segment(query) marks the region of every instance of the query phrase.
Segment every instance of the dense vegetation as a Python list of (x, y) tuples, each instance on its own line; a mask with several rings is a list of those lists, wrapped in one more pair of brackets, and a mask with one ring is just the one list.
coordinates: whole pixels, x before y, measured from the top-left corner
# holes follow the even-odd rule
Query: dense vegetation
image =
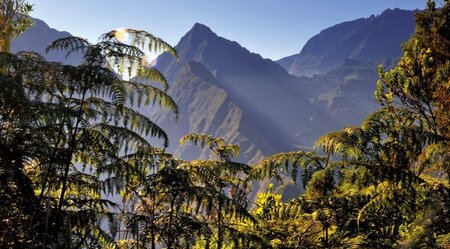
[[(176, 51), (161, 39), (143, 31), (129, 29), (112, 31), (101, 36), (98, 43), (92, 45), (85, 39), (74, 37), (63, 38), (52, 43), (47, 50), (65, 50), (71, 53), (85, 53), (83, 63), (77, 67), (47, 61), (41, 56), (31, 52), (9, 53), (10, 38), (26, 29), (28, 19), (8, 19), (4, 17), (30, 12), (31, 7), (21, 0), (7, 0), (0, 10), (1, 43), (0, 68), (0, 247), (8, 248), (286, 248), (450, 248), (450, 4), (447, 0), (440, 9), (432, 0), (428, 2), (427, 9), (416, 16), (417, 27), (414, 36), (403, 46), (404, 54), (397, 66), (386, 72), (380, 67), (376, 96), (382, 107), (367, 117), (360, 127), (351, 127), (324, 135), (316, 141), (316, 151), (298, 151), (274, 155), (252, 166), (236, 162), (240, 148), (221, 139), (202, 134), (188, 134), (179, 142), (197, 145), (211, 152), (208, 160), (183, 161), (166, 152), (168, 144), (167, 133), (140, 112), (145, 108), (166, 108), (178, 114), (178, 107), (167, 93), (168, 83), (162, 74), (148, 65), (148, 59), (142, 50), (165, 51), (177, 57)], [(282, 185), (287, 175), (306, 186), (304, 195), (285, 203), (270, 183), (266, 192), (258, 194), (254, 203), (249, 203), (250, 187), (268, 181)], [(161, 141), (162, 147), (154, 146), (155, 139)]]

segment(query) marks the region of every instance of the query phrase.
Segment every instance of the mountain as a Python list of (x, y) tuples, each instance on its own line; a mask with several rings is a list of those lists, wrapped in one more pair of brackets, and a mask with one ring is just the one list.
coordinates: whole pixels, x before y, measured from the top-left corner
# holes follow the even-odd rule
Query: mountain
[[(364, 117), (380, 107), (375, 100), (374, 95), (376, 88), (376, 84), (378, 77), (378, 62), (367, 62), (350, 59), (346, 59), (342, 65), (325, 74), (315, 75), (306, 79), (315, 91), (314, 103), (334, 119), (340, 123), (348, 126), (353, 125), (359, 125)], [(390, 68), (395, 64), (396, 60), (390, 60), (379, 61), (386, 68)]]
[[(180, 137), (189, 133), (204, 133), (224, 138), (227, 142), (238, 144), (241, 148), (240, 160), (246, 162), (257, 162), (267, 155), (275, 152), (274, 148), (281, 150), (292, 150), (290, 138), (279, 129), (270, 119), (258, 114), (256, 110), (251, 110), (246, 107), (246, 103), (238, 102), (225, 90), (211, 72), (202, 63), (191, 61), (183, 65), (171, 85), (168, 93), (173, 98), (180, 108), (179, 120), (174, 122), (171, 114), (163, 111), (155, 114), (154, 118), (168, 133), (172, 142), (176, 144)], [(182, 146), (175, 149), (174, 153), (185, 159), (197, 159), (201, 151), (192, 147)]]
[(53, 41), (57, 39), (66, 37), (71, 36), (71, 34), (63, 31), (59, 31), (49, 27), (45, 22), (39, 19), (33, 18), (33, 26), (28, 29), (28, 30), (17, 37), (12, 43), (12, 52), (14, 53), (20, 51), (33, 51), (38, 53), (44, 56), (47, 60), (51, 61), (55, 61), (62, 62), (68, 64), (76, 65), (80, 63), (82, 58), (81, 54), (77, 53), (72, 54), (66, 58), (66, 53), (63, 51), (52, 51), (48, 53), (45, 53), (45, 48)]
[[(179, 55), (178, 59), (166, 54), (159, 55), (154, 64), (167, 78), (170, 86), (168, 93), (178, 105), (180, 110), (179, 120), (175, 121), (173, 114), (149, 108), (141, 111), (148, 115), (168, 133), (171, 145), (169, 150), (184, 159), (206, 158), (206, 152), (192, 146), (178, 146), (178, 139), (189, 133), (204, 133), (223, 138), (228, 142), (237, 144), (241, 147), (240, 162), (253, 163), (275, 153), (311, 147), (316, 139), (324, 133), (350, 125), (358, 125), (376, 106), (372, 96), (376, 85), (377, 73), (377, 65), (381, 63), (388, 67), (394, 64), (400, 54), (401, 41), (406, 40), (412, 32), (413, 28), (408, 26), (413, 17), (413, 11), (386, 10), (381, 15), (339, 24), (323, 31), (308, 42), (299, 55), (294, 55), (277, 62), (263, 58), (235, 42), (219, 36), (204, 24), (196, 24), (183, 36), (175, 47)], [(42, 53), (51, 41), (71, 34), (52, 29), (42, 21), (36, 19), (33, 27), (16, 39), (13, 45), (13, 50), (32, 50)], [(296, 76), (287, 72), (301, 63), (303, 72), (325, 72), (306, 78), (303, 73)], [(291, 186), (284, 191), (285, 196), (295, 197), (302, 190), (297, 187)], [(44, 54), (50, 60), (65, 61), (65, 53)], [(82, 57), (76, 54), (65, 62), (76, 64)]]
[[(202, 67), (211, 74), (207, 77), (196, 77), (221, 89), (234, 106), (238, 107), (243, 119), (235, 124), (242, 137), (252, 138), (251, 143), (266, 156), (273, 153), (284, 151), (295, 146), (311, 146), (313, 142), (320, 134), (340, 126), (337, 121), (331, 118), (318, 107), (311, 103), (310, 99), (314, 92), (306, 82), (289, 74), (278, 64), (268, 59), (263, 59), (260, 55), (252, 53), (235, 42), (219, 36), (206, 26), (201, 24), (195, 24), (191, 30), (184, 36), (176, 46), (179, 56), (178, 60), (166, 54), (161, 55), (156, 61), (156, 67), (172, 82), (169, 94), (180, 91), (184, 98), (193, 97), (185, 104), (201, 102), (209, 93), (203, 93), (206, 89), (193, 88), (186, 90), (181, 82), (190, 82), (185, 66), (193, 62)], [(182, 120), (178, 122), (181, 127), (189, 127), (203, 119), (202, 115), (211, 114), (205, 109), (210, 108), (211, 102), (196, 106), (195, 113), (191, 113), (187, 123)], [(224, 120), (224, 115), (231, 112), (231, 106), (227, 106), (227, 112), (217, 112), (215, 117), (209, 117), (210, 120)], [(157, 115), (157, 122), (163, 124), (163, 128), (170, 127), (166, 124), (170, 122), (167, 116)], [(229, 127), (214, 134), (223, 137), (229, 137), (232, 131)], [(191, 132), (202, 132), (202, 127), (198, 126), (194, 129), (190, 129)], [(184, 103), (175, 98), (181, 108), (187, 108)], [(192, 91), (203, 99), (197, 99), (191, 95)], [(260, 147), (266, 145), (260, 141), (269, 141), (266, 149)], [(217, 130), (217, 126), (207, 124), (207, 126)], [(282, 140), (277, 144), (276, 139)]]
[[(274, 153), (289, 151), (304, 147), (310, 148), (316, 138), (325, 133), (349, 125), (357, 125), (375, 106), (372, 96), (377, 76), (377, 64), (381, 62), (389, 68), (400, 54), (400, 45), (413, 31), (412, 11), (388, 10), (377, 16), (340, 24), (323, 31), (308, 42), (299, 55), (294, 55), (277, 62), (265, 59), (241, 46), (236, 42), (220, 37), (205, 25), (196, 24), (181, 39), (176, 47), (180, 58), (176, 59), (167, 54), (163, 54), (156, 59), (156, 67), (167, 77), (170, 87), (168, 92), (179, 106), (180, 112), (179, 120), (175, 122), (173, 114), (162, 111), (142, 110), (168, 132), (171, 144), (169, 150), (184, 159), (206, 158), (207, 151), (203, 151), (193, 146), (178, 146), (178, 140), (184, 135), (190, 133), (204, 133), (223, 138), (228, 142), (237, 144), (241, 147), (240, 162), (254, 163)], [(35, 19), (34, 26), (17, 38), (13, 44), (13, 51), (32, 50), (42, 54), (48, 59), (77, 65), (81, 59), (80, 55), (74, 54), (66, 59), (63, 52), (44, 53), (45, 48), (51, 41), (71, 34), (52, 29), (41, 20)], [(301, 186), (290, 186), (285, 188), (282, 195), (287, 199), (297, 196), (302, 190)], [(297, 65), (301, 65), (300, 70), (311, 72), (327, 72), (311, 77), (297, 76), (290, 74)], [(389, 39), (382, 36), (385, 31)], [(255, 186), (255, 192), (262, 188)], [(412, 27), (407, 26), (411, 20)]]
[[(219, 36), (206, 26), (197, 23), (180, 40), (176, 47), (180, 58), (175, 59), (165, 53), (156, 60), (156, 66), (168, 79), (171, 86), (169, 92), (181, 108), (181, 117), (179, 122), (175, 122), (169, 114), (155, 114), (156, 119), (172, 136), (171, 142), (173, 150), (190, 157), (187, 152), (175, 146), (182, 135), (191, 132), (201, 132), (229, 138), (245, 147), (243, 151), (255, 148), (241, 157), (246, 161), (254, 160), (256, 154), (266, 155), (304, 146), (310, 147), (316, 138), (324, 133), (351, 124), (358, 124), (375, 106), (372, 96), (376, 79), (376, 66), (379, 61), (395, 61), (400, 53), (401, 40), (409, 36), (413, 28), (413, 11), (395, 10), (385, 10), (381, 15), (356, 20), (336, 25), (321, 32), (310, 40), (300, 54), (309, 56), (312, 68), (317, 61), (321, 61), (322, 65), (335, 55), (339, 55), (330, 69), (325, 73), (308, 78), (291, 75), (285, 70), (289, 63), (293, 65), (304, 58), (294, 55), (277, 63), (251, 52), (237, 43)], [(71, 34), (53, 29), (39, 19), (34, 19), (34, 26), (15, 40), (13, 44), (13, 50), (31, 50), (41, 53), (51, 41)], [(50, 60), (65, 61), (65, 54), (52, 52), (44, 55)], [(68, 58), (65, 63), (77, 64), (81, 57), (76, 55)], [(382, 40), (382, 32), (387, 32), (389, 39)], [(225, 127), (222, 122), (231, 122)]]
[(290, 73), (297, 76), (309, 76), (326, 73), (342, 65), (346, 59), (351, 59), (368, 62), (377, 62), (388, 59), (397, 59), (401, 54), (401, 44), (409, 39), (415, 28), (414, 15), (418, 10), (413, 11), (396, 9), (388, 9), (377, 16), (372, 16), (368, 18), (363, 18), (335, 25), (322, 31), (317, 35), (311, 38), (302, 49), (299, 54), (289, 56), (278, 61), (278, 63)]

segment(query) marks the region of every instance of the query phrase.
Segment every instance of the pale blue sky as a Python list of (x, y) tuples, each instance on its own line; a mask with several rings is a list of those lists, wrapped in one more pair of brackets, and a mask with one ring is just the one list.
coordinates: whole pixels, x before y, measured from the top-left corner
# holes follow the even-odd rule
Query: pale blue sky
[(325, 28), (341, 22), (379, 14), (387, 8), (422, 9), (425, 5), (426, 0), (252, 0), (106, 0), (27, 0), (35, 6), (32, 16), (43, 20), (55, 29), (67, 31), (75, 35), (87, 38), (91, 41), (96, 41), (98, 36), (115, 28), (126, 27), (146, 30), (174, 45), (197, 22), (202, 23), (208, 26), (219, 35), (238, 42), (249, 50), (260, 54), (266, 58), (277, 59), (297, 53), (308, 39)]

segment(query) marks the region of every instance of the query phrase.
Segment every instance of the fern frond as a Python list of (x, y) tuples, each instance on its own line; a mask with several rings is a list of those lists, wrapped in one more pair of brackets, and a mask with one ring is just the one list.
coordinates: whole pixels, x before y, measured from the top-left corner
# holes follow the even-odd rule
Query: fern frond
[(80, 37), (70, 36), (69, 37), (61, 38), (54, 41), (45, 49), (46, 54), (47, 53), (53, 50), (60, 51), (65, 50), (67, 51), (66, 58), (72, 53), (82, 51), (84, 54), (91, 45), (86, 39)]
[(147, 82), (153, 82), (155, 81), (163, 84), (163, 89), (165, 93), (168, 89), (168, 84), (167, 80), (161, 72), (156, 69), (152, 67), (140, 67), (137, 71), (136, 76), (139, 80), (143, 80)]
[[(108, 124), (99, 123), (92, 127), (94, 128), (101, 129), (105, 136), (112, 137), (123, 143), (123, 149), (127, 151), (132, 148), (136, 148), (140, 146), (150, 146), (149, 142), (144, 138), (137, 133), (127, 128)], [(164, 139), (164, 145), (168, 145), (168, 139), (167, 135), (164, 130), (159, 127), (155, 125), (155, 126), (150, 127), (151, 132), (153, 136)]]
[(291, 173), (292, 180), (296, 183), (297, 172), (299, 172), (299, 169), (309, 169), (318, 170), (323, 168), (326, 160), (324, 157), (316, 155), (315, 153), (309, 152), (295, 151), (297, 152), (282, 153), (271, 156), (254, 165), (252, 165), (252, 169), (250, 175), (249, 180), (258, 180), (275, 177), (278, 181), (282, 181), (282, 176), (286, 174)]
[[(132, 44), (143, 49), (146, 47), (151, 52), (167, 52), (177, 58), (177, 53), (175, 49), (166, 42), (148, 32), (142, 30), (128, 29), (124, 29), (119, 32), (125, 32), (130, 38)], [(100, 38), (101, 41), (120, 41), (117, 37), (117, 30), (114, 30), (104, 34)]]
[(247, 164), (232, 162), (219, 161), (213, 160), (193, 160), (193, 161), (181, 164), (179, 167), (190, 171), (194, 171), (202, 175), (206, 183), (215, 177), (221, 177), (218, 175), (226, 173), (230, 175), (235, 175), (239, 173), (249, 173), (250, 168)]
[(186, 135), (180, 139), (180, 144), (183, 145), (187, 142), (191, 142), (195, 145), (200, 145), (202, 149), (209, 148), (213, 157), (217, 157), (222, 160), (226, 161), (230, 161), (230, 160), (239, 156), (240, 149), (239, 146), (232, 144), (228, 144), (221, 138), (217, 138), (210, 135), (204, 134), (197, 134), (193, 133), (195, 134), (190, 134)]
[(183, 136), (180, 140), (180, 144), (183, 145), (187, 142), (191, 142), (195, 145), (199, 145), (203, 148), (209, 147), (209, 148), (213, 149), (217, 148), (226, 144), (224, 140), (221, 138), (217, 138), (210, 135), (204, 134), (197, 134), (193, 133), (195, 134), (190, 134)]
[[(144, 104), (147, 106), (151, 103), (154, 105), (156, 102), (160, 106), (167, 108), (175, 114), (177, 119), (179, 114), (179, 109), (177, 105), (173, 99), (165, 92), (155, 87), (141, 83), (135, 82), (124, 81), (123, 83), (129, 86), (130, 94), (130, 98), (137, 96), (138, 100), (144, 98), (145, 98)], [(140, 101), (138, 101), (138, 106), (140, 105)]]

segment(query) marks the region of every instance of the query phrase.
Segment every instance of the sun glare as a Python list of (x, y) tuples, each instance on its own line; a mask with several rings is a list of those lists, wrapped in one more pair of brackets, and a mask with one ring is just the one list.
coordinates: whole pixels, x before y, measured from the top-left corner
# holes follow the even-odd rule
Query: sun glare
[(128, 41), (129, 37), (128, 31), (127, 29), (119, 28), (120, 29), (116, 29), (114, 33), (115, 38), (119, 41), (122, 42)]
[(159, 55), (154, 55), (154, 54), (152, 55), (156, 57), (152, 59), (150, 58), (152, 57), (147, 56), (147, 55), (142, 58), (141, 59), (141, 63), (146, 67), (154, 67), (156, 63), (156, 59), (155, 58)]
[(149, 67), (151, 66), (151, 61), (149, 57), (148, 56), (144, 56), (141, 58), (141, 62), (144, 66)]

